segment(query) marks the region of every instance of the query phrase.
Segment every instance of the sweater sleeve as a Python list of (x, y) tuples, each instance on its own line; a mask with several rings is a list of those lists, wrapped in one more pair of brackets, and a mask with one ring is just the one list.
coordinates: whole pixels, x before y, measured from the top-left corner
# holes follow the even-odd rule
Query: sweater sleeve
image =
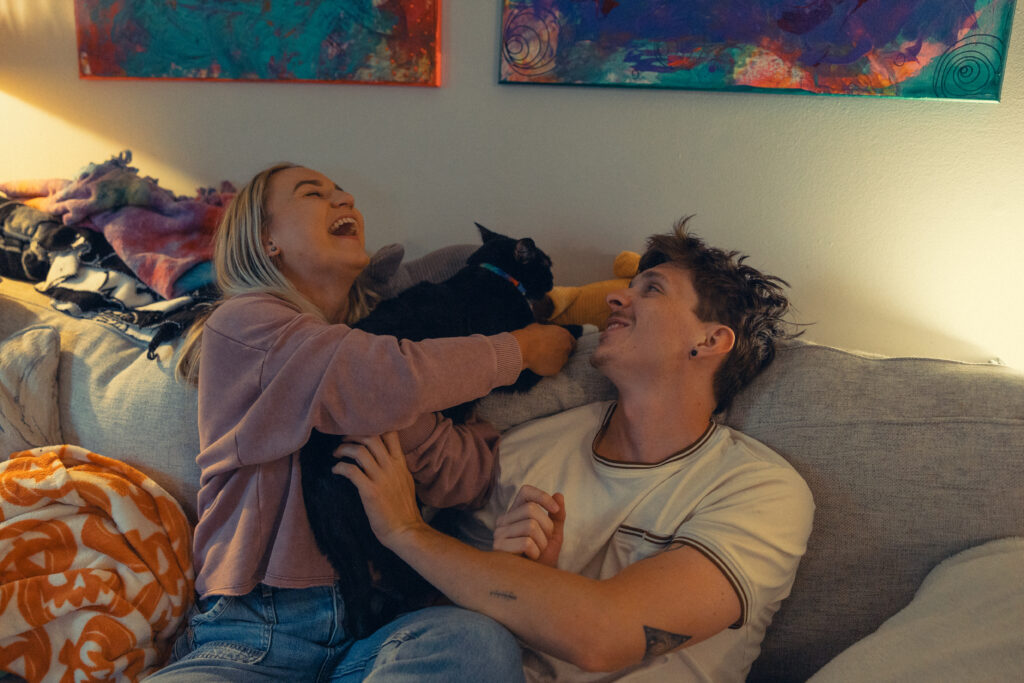
[(422, 415), (483, 396), (495, 387), (514, 382), (523, 365), (517, 341), (509, 334), (426, 340), (419, 342), (399, 341), (393, 337), (372, 335), (339, 324), (329, 325), (272, 296), (261, 294), (237, 296), (223, 303), (205, 324), (200, 371), (200, 435), (202, 448), (236, 455), (237, 463), (223, 462), (222, 467), (258, 464), (294, 453), (305, 443), (312, 428), (331, 434), (371, 435), (409, 427)]
[(489, 422), (477, 421), (456, 425), (439, 413), (425, 414), (412, 426), (398, 433), (409, 468), (417, 485), (417, 494), (422, 502), (433, 507), (480, 507), (486, 500), (496, 475), (496, 468), (499, 433)]

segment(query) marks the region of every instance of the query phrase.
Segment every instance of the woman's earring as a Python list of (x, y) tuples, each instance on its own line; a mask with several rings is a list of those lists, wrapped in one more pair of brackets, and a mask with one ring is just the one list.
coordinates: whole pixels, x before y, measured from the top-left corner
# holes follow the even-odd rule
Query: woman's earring
[(268, 246), (268, 256), (272, 257), (277, 255), (279, 253), (279, 249), (276, 244), (270, 243)]

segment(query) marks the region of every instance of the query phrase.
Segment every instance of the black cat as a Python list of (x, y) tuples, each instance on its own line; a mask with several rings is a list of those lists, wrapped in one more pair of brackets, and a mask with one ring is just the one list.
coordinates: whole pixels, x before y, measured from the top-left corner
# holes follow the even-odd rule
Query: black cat
[[(422, 282), (385, 301), (352, 327), (374, 333), (412, 340), (480, 334), (489, 335), (521, 328), (535, 321), (530, 301), (539, 299), (553, 287), (551, 259), (528, 238), (516, 240), (490, 231), (477, 223), (484, 244), (467, 259), (467, 265), (442, 283)], [(340, 585), (345, 602), (345, 629), (351, 636), (362, 639), (403, 612), (423, 606), (439, 594), (408, 565), (378, 542), (373, 534), (354, 485), (347, 479), (330, 472), (337, 461), (332, 454), (343, 437), (323, 434), (315, 429), (301, 452), (302, 487), (307, 514), (318, 545), (340, 576)], [(464, 422), (472, 411), (473, 401), (442, 411), (456, 423)], [(502, 389), (522, 391), (534, 386), (540, 377), (525, 370), (514, 385)], [(444, 514), (435, 517), (435, 525), (443, 527)]]
[[(421, 282), (382, 302), (367, 316), (352, 326), (374, 334), (389, 335), (413, 341), (476, 334), (491, 335), (521, 328), (535, 321), (532, 305), (553, 288), (552, 260), (529, 238), (515, 239), (493, 232), (477, 223), (483, 245), (467, 258), (467, 265), (446, 281), (439, 283)], [(504, 391), (525, 391), (537, 383), (541, 377), (526, 369), (514, 385), (498, 389)], [(465, 422), (472, 410), (472, 402), (442, 412), (457, 423)]]

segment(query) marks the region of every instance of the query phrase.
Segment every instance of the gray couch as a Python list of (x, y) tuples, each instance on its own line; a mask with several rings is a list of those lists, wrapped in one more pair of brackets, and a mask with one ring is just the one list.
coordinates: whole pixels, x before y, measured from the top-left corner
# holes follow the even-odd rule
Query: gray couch
[[(792, 592), (773, 620), (750, 680), (792, 681), (866, 680), (955, 678), (953, 665), (998, 664), (993, 681), (1007, 671), (1024, 672), (1024, 542), (1013, 537), (1024, 537), (1024, 374), (1009, 368), (930, 359), (873, 357), (809, 343), (794, 343), (781, 349), (774, 364), (739, 396), (722, 421), (765, 442), (790, 461), (809, 483), (817, 505), (814, 528)], [(76, 443), (137, 466), (176, 497), (193, 520), (198, 473), (194, 460), (197, 448), (195, 391), (174, 382), (170, 354), (148, 361), (143, 350), (106, 326), (57, 313), (28, 283), (6, 280), (0, 283), (0, 384), (8, 399), (0, 442), (3, 452), (41, 443)], [(527, 398), (488, 397), (480, 409), (502, 429), (531, 418), (611, 396), (611, 386), (586, 363), (597, 335), (586, 335), (563, 374), (543, 381)], [(922, 583), (944, 589), (946, 613), (933, 618)], [(951, 613), (949, 595), (960, 595), (969, 607)], [(941, 562), (943, 575), (925, 581)], [(989, 599), (983, 610), (969, 608)], [(972, 589), (988, 591), (974, 599)]]

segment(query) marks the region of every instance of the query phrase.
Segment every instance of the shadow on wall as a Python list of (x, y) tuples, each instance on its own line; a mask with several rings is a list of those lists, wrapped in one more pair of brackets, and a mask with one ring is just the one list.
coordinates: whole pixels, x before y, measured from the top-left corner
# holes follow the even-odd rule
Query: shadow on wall
[[(99, 136), (111, 131), (109, 110), (103, 109), (111, 103), (107, 97), (88, 96), (78, 77), (76, 40), (73, 3), (54, 0), (8, 0), (0, 5), (0, 87), (1, 91), (40, 111), (64, 121), (73, 128), (85, 129)], [(22, 120), (13, 122), (14, 126), (29, 137), (40, 134), (40, 128), (31, 124), (39, 122)], [(134, 113), (123, 112), (129, 121), (136, 117)]]
[[(138, 158), (145, 156), (160, 160), (161, 166), (205, 179), (210, 160), (231, 158), (234, 166), (248, 167), (243, 158), (257, 153), (253, 148), (239, 149), (239, 128), (260, 128), (253, 134), (296, 126), (288, 117), (293, 92), (268, 93), (268, 88), (289, 88), (290, 84), (200, 83), (193, 81), (145, 80), (85, 80), (79, 79), (74, 5), (66, 0), (4, 0), (0, 7), (0, 91), (68, 125), (60, 134), (73, 135), (77, 129), (95, 135), (104, 152), (92, 158), (73, 159), (74, 164), (98, 162), (130, 145)], [(42, 126), (31, 117), (12, 124), (27, 137), (37, 139), (52, 132), (52, 125)], [(304, 100), (324, 97), (323, 90), (312, 85), (303, 91)], [(210, 111), (250, 113), (249, 117), (228, 115), (210, 118)], [(66, 175), (78, 170), (76, 165), (64, 171), (55, 168), (51, 175)], [(190, 193), (194, 187), (171, 187), (175, 192)], [(272, 119), (254, 122), (251, 111)]]
[(65, 16), (73, 18), (73, 9), (68, 10), (65, 5), (70, 6), (74, 3), (40, 0), (6, 0), (0, 7), (0, 31), (7, 36), (26, 32), (30, 27), (34, 29), (47, 26), (55, 27), (65, 23)]

